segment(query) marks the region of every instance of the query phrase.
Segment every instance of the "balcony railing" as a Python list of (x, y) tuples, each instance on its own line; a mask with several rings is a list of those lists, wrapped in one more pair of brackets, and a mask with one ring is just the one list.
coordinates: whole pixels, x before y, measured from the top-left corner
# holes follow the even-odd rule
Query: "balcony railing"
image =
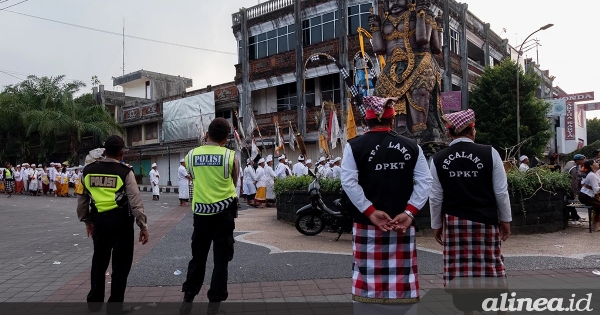
[[(252, 19), (284, 8), (294, 4), (294, 0), (271, 0), (266, 2), (259, 4), (247, 9), (248, 19)], [(236, 13), (232, 14), (232, 22), (234, 26), (241, 24), (241, 16), (240, 11)]]

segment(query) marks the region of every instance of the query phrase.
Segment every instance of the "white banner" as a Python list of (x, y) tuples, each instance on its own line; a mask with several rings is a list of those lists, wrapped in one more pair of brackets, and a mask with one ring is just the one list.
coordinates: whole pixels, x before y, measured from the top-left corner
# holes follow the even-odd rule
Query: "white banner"
[[(215, 117), (215, 107), (214, 92), (209, 92), (164, 103), (163, 108), (163, 123), (164, 141), (171, 141), (198, 138), (201, 130), (207, 130), (210, 123)], [(202, 116), (203, 128), (200, 125), (200, 116)]]
[(548, 117), (555, 116), (553, 117), (561, 116), (559, 117), (566, 116), (566, 108), (567, 108), (565, 99), (555, 99), (551, 100), (546, 101), (551, 104), (551, 107), (547, 115)]

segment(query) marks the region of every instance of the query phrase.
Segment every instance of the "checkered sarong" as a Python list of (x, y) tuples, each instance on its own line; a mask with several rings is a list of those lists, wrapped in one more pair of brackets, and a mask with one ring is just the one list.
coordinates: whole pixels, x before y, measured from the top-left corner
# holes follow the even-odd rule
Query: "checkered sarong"
[(6, 193), (13, 193), (14, 191), (15, 185), (15, 181), (11, 181), (7, 180), (5, 182), (5, 188), (4, 188)]
[(444, 278), (446, 290), (459, 289), (494, 289), (506, 287), (506, 274), (503, 257), (501, 253), (501, 239), (498, 227), (463, 219), (450, 215), (445, 215), (446, 225), (444, 239)]
[(383, 303), (410, 304), (419, 302), (419, 294), (416, 245), (415, 240), (415, 230), (412, 226), (404, 235), (397, 232), (383, 232), (373, 225), (354, 223), (353, 232), (353, 252), (354, 256), (353, 273), (353, 285), (352, 292), (354, 301), (370, 303)]

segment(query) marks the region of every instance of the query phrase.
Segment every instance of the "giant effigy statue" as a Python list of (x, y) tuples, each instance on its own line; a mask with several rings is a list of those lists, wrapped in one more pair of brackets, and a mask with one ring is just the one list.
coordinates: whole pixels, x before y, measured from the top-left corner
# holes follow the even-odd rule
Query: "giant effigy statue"
[(444, 125), (441, 120), (442, 113), (440, 92), (441, 88), (441, 75), (439, 66), (433, 55), (441, 53), (441, 36), (442, 29), (436, 21), (430, 8), (431, 0), (390, 0), (383, 3), (384, 12), (380, 15), (372, 14), (369, 19), (370, 31), (373, 37), (372, 42), (374, 52), (378, 55), (385, 56), (385, 64), (378, 77), (375, 87), (374, 95), (379, 97), (392, 98), (399, 98), (395, 105), (396, 117), (396, 132), (417, 140), (420, 143), (443, 142), (446, 136)]

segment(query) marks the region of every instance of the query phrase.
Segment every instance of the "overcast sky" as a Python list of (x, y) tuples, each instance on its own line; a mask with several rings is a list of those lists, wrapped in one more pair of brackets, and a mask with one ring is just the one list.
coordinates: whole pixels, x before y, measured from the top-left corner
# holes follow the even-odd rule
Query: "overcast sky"
[[(235, 74), (236, 44), (231, 27), (231, 14), (238, 11), (241, 6), (250, 7), (257, 4), (258, 0), (170, 0), (29, 0), (7, 10), (113, 32), (121, 33), (125, 19), (125, 34), (224, 52), (219, 53), (167, 45), (125, 38), (125, 73), (142, 69), (193, 78), (193, 89), (232, 81)], [(598, 50), (596, 34), (600, 2), (592, 0), (562, 1), (554, 0), (468, 0), (469, 10), (485, 22), (490, 23), (493, 31), (508, 39), (513, 46), (519, 45), (526, 36), (545, 24), (554, 23), (554, 27), (533, 36), (543, 45), (539, 48), (539, 64), (557, 78), (554, 82), (569, 93), (596, 91), (596, 97), (600, 102), (600, 62), (595, 56)], [(29, 74), (47, 76), (64, 74), (68, 79), (77, 79), (89, 83), (92, 76), (96, 74), (107, 89), (112, 89), (112, 77), (122, 75), (122, 37), (50, 22), (5, 11), (0, 11), (0, 87), (18, 82)], [(0, 0), (0, 9), (24, 0)], [(526, 53), (527, 57), (537, 58), (534, 49)], [(598, 111), (589, 113), (587, 117), (600, 115)], [(11, 76), (1, 72), (10, 72)]]

